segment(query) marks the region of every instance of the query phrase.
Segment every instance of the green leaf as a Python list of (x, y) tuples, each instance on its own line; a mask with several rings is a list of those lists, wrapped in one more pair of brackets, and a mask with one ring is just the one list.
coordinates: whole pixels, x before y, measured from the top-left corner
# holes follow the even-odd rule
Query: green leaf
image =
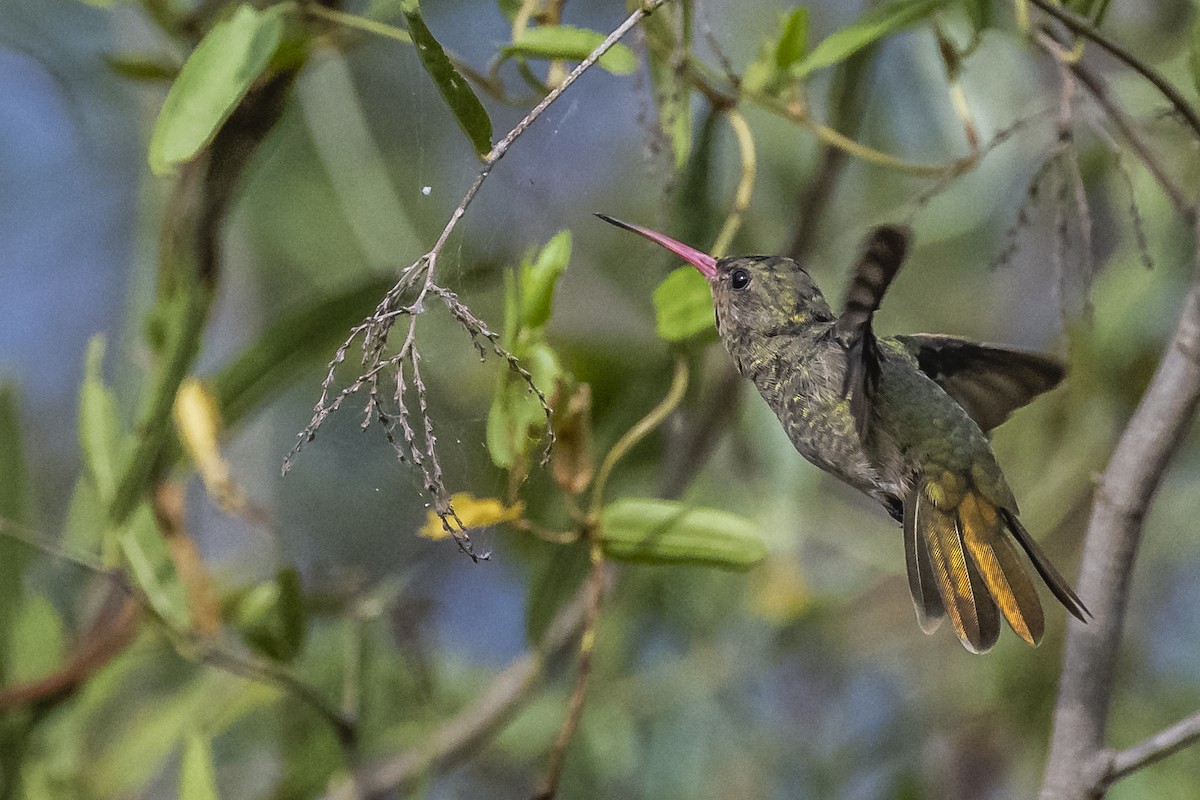
[(179, 800), (219, 800), (210, 742), (204, 735), (194, 732), (188, 735), (185, 739), (179, 774)]
[(691, 266), (676, 269), (655, 289), (653, 297), (658, 335), (665, 340), (671, 342), (683, 341), (703, 332), (715, 332), (715, 318), (711, 290), (707, 280)]
[(836, 64), (873, 43), (926, 17), (945, 4), (948, 0), (897, 0), (869, 10), (851, 25), (835, 32), (826, 38), (805, 58), (791, 68), (793, 77), (802, 78), (815, 70)]
[(284, 26), (281, 6), (260, 12), (245, 3), (229, 18), (215, 25), (203, 38), (189, 57), (170, 89), (158, 117), (150, 139), (149, 158), (151, 168), (157, 174), (167, 173), (176, 165), (190, 160), (211, 141), (255, 81), (267, 67), (281, 40)]
[(169, 549), (158, 528), (148, 505), (141, 503), (117, 538), (118, 542), (133, 581), (156, 613), (177, 632), (187, 631), (190, 626), (190, 615), (185, 587), (180, 579), (170, 555)]
[(102, 335), (96, 335), (90, 341), (86, 352), (84, 375), (80, 393), (78, 428), (84, 462), (102, 503), (107, 505), (115, 494), (121, 464), (124, 460), (127, 441), (122, 434), (115, 397), (103, 382), (102, 369), (106, 341)]
[(402, 5), (407, 24), (420, 60), (454, 115), (458, 123), (470, 140), (477, 154), (482, 158), (491, 151), (492, 124), (486, 110), (468, 83), (457, 70), (423, 20), (417, 0), (405, 0)]
[(290, 662), (302, 651), (307, 632), (307, 611), (299, 574), (293, 567), (279, 569), (274, 580), (258, 584), (237, 599), (232, 616), (246, 642), (257, 651), (271, 659), (282, 662)]
[[(526, 383), (509, 369), (505, 369), (489, 410), (487, 425), (487, 440), (489, 453), (497, 467), (510, 468), (536, 445), (545, 423), (545, 413), (537, 397), (529, 389)], [(546, 344), (539, 340), (518, 348), (517, 354), (539, 388), (549, 396), (560, 377), (562, 370), (555, 352)]]
[[(596, 31), (564, 25), (534, 27), (526, 29), (517, 40), (501, 49), (501, 57), (506, 59), (515, 56), (542, 59), (581, 61), (585, 59), (606, 39), (606, 35)], [(626, 46), (618, 43), (601, 56), (597, 63), (611, 74), (624, 75), (634, 73), (638, 67), (638, 59), (632, 50)]]
[(655, 563), (695, 563), (731, 569), (747, 569), (766, 557), (766, 547), (754, 524), (741, 516), (715, 509), (690, 507), (676, 501), (638, 498), (618, 500), (602, 511), (600, 535), (605, 554), (614, 559)]
[(798, 6), (790, 12), (783, 15), (781, 22), (781, 34), (774, 51), (775, 64), (778, 70), (786, 71), (794, 64), (802, 59), (807, 51), (808, 33), (808, 9), (804, 6)]
[(533, 263), (522, 265), (520, 289), (522, 325), (527, 329), (537, 329), (545, 325), (551, 315), (554, 292), (558, 281), (568, 265), (571, 253), (572, 241), (570, 230), (563, 230), (552, 237), (542, 249)]
[(993, 18), (993, 0), (964, 0), (965, 11), (975, 31), (979, 33), (992, 26)]
[(115, 73), (130, 80), (151, 82), (164, 81), (172, 81), (180, 74), (180, 67), (178, 63), (155, 53), (124, 53), (115, 55), (104, 55), (104, 61)]

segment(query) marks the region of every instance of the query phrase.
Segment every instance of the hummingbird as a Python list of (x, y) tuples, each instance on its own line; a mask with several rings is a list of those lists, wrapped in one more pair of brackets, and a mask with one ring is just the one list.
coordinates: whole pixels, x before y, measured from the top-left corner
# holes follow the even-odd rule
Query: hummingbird
[(921, 629), (932, 635), (945, 617), (967, 651), (984, 653), (998, 641), (1001, 614), (1018, 637), (1036, 647), (1044, 634), (1044, 615), (1038, 592), (1013, 543), (1014, 539), (1053, 595), (1076, 618), (1085, 623), (1090, 612), (1018, 518), (1018, 505), (990, 446), (988, 433), (1034, 397), (1055, 387), (1066, 376), (1063, 362), (1046, 355), (939, 334), (875, 336), (872, 317), (903, 262), (911, 233), (905, 226), (882, 225), (869, 232), (852, 275), (840, 315), (834, 313), (809, 273), (793, 259), (767, 254), (717, 258), (647, 228), (598, 214), (601, 219), (651, 240), (695, 267), (711, 284), (718, 332), (739, 373), (753, 382), (802, 457), (878, 501), (902, 527), (909, 589)]

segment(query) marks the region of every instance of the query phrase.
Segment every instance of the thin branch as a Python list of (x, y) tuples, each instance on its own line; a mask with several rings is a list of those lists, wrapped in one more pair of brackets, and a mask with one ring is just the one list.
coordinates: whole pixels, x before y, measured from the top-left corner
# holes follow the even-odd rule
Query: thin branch
[(1044, 12), (1059, 21), (1074, 33), (1094, 42), (1142, 76), (1159, 90), (1172, 105), (1183, 117), (1196, 134), (1200, 137), (1200, 113), (1156, 70), (1101, 32), (1088, 20), (1067, 9), (1054, 4), (1049, 0), (1027, 0)]
[(1144, 767), (1170, 755), (1193, 743), (1200, 741), (1200, 711), (1169, 727), (1135, 746), (1119, 751), (1112, 755), (1105, 782), (1106, 786)]
[(740, 154), (741, 176), (736, 189), (732, 207), (710, 252), (717, 258), (724, 256), (741, 226), (753, 193), (757, 168), (757, 160), (753, 135), (743, 115), (734, 108), (724, 111), (724, 116), (734, 131)]
[(1143, 164), (1171, 201), (1178, 212), (1185, 216), (1191, 213), (1190, 206), (1183, 193), (1165, 171), (1154, 156), (1133, 122), (1113, 98), (1104, 79), (1080, 61), (1075, 61), (1068, 65), (1071, 71), (1092, 97)]
[(1095, 615), (1088, 625), (1069, 619), (1049, 756), (1040, 797), (1044, 800), (1080, 800), (1097, 797), (1104, 783), (1105, 771), (1096, 769), (1097, 759), (1105, 750), (1105, 737), (1124, 617), (1144, 521), (1170, 460), (1180, 446), (1200, 400), (1200, 227), (1194, 223), (1195, 273), (1176, 328), (1156, 372), (1119, 441), (1097, 488), (1080, 567), (1079, 592)]
[(591, 567), (586, 587), (587, 605), (579, 649), (578, 670), (567, 713), (552, 750), (546, 776), (535, 795), (535, 800), (552, 800), (556, 796), (565, 764), (567, 749), (575, 734), (582, 716), (587, 685), (591, 672), (595, 642), (596, 625), (598, 620), (606, 574), (603, 553), (600, 543), (595, 540), (596, 531), (589, 531), (588, 535), (593, 538), (590, 547), (590, 561)]
[(583, 628), (588, 606), (588, 586), (584, 588), (557, 613), (537, 647), (516, 659), (493, 680), (491, 684), (460, 713), (447, 721), (413, 748), (359, 770), (354, 780), (346, 780), (329, 793), (326, 800), (343, 800), (350, 797), (356, 784), (367, 798), (391, 792), (408, 793), (428, 774), (444, 770), (466, 759), (502, 730), (524, 706), (545, 676), (549, 664), (564, 653)]

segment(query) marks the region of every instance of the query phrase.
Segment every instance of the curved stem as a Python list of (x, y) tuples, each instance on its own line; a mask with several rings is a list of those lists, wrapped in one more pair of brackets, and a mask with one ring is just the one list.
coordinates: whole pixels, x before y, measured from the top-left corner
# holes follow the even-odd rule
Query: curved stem
[(733, 205), (711, 250), (711, 254), (717, 259), (724, 256), (741, 226), (745, 213), (748, 208), (755, 184), (757, 163), (755, 145), (752, 133), (743, 115), (735, 109), (730, 109), (725, 112), (725, 116), (735, 134), (738, 143), (741, 159), (741, 177), (735, 192)]
[(664, 399), (644, 417), (622, 435), (607, 454), (599, 470), (593, 487), (588, 521), (593, 524), (597, 523), (603, 504), (604, 495), (608, 480), (616, 464), (638, 443), (663, 422), (682, 400), (687, 388), (688, 380), (688, 368), (685, 360), (679, 359), (676, 363), (672, 383)]

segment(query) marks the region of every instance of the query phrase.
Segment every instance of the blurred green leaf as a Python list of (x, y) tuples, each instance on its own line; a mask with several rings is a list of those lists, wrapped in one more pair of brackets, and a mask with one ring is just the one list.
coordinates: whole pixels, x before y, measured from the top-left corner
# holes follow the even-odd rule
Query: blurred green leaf
[(149, 163), (155, 174), (166, 174), (176, 165), (190, 160), (208, 144), (270, 62), (281, 40), (284, 26), (281, 6), (261, 12), (243, 3), (228, 19), (216, 24), (203, 38), (184, 64), (167, 95), (152, 132), (149, 147)]
[(185, 738), (179, 774), (179, 800), (218, 800), (218, 795), (210, 741), (203, 735), (193, 732)]
[(28, 526), (31, 514), (31, 492), (21, 432), (16, 388), (8, 382), (0, 385), (0, 687), (7, 684), (7, 644), (14, 619), (19, 610), (23, 584), (22, 579), (24, 571), (34, 552), (30, 546), (16, 538), (4, 535), (4, 526), (9, 525)]
[(273, 580), (258, 584), (238, 598), (231, 615), (246, 642), (258, 652), (276, 661), (290, 662), (302, 651), (307, 632), (307, 611), (299, 574), (294, 568), (286, 567), (279, 570)]
[(615, 559), (656, 563), (695, 563), (732, 569), (747, 569), (766, 557), (765, 543), (752, 522), (735, 514), (711, 508), (695, 508), (677, 501), (637, 498), (617, 500), (602, 511), (600, 537), (606, 555)]
[(126, 437), (122, 435), (115, 397), (103, 382), (102, 369), (106, 341), (102, 335), (96, 335), (90, 341), (86, 352), (84, 375), (80, 393), (78, 426), (80, 443), (85, 465), (102, 503), (107, 505), (115, 494), (119, 475), (120, 464), (124, 461), (127, 444)]
[(417, 0), (404, 0), (402, 8), (421, 63), (434, 82), (462, 129), (466, 133), (478, 155), (483, 158), (491, 151), (492, 124), (486, 110), (468, 83), (454, 66), (437, 40), (424, 22)]
[(148, 506), (144, 503), (139, 505), (118, 537), (118, 542), (133, 581), (157, 614), (176, 631), (188, 631), (190, 624), (190, 616), (185, 588), (177, 573), (167, 544), (163, 538)]
[(931, 15), (949, 0), (898, 0), (870, 9), (852, 24), (829, 35), (801, 61), (793, 66), (791, 71), (794, 78), (803, 78), (813, 71), (836, 64), (876, 41)]
[(15, 609), (12, 627), (7, 640), (1, 643), (6, 649), (6, 685), (30, 682), (46, 677), (61, 666), (65, 650), (63, 626), (59, 615), (49, 601), (41, 595), (30, 594)]
[[(585, 59), (606, 39), (606, 35), (596, 31), (564, 25), (534, 27), (526, 29), (517, 40), (501, 49), (502, 58), (521, 56), (530, 58), (581, 61)], [(598, 59), (598, 65), (612, 74), (621, 75), (631, 74), (637, 70), (639, 60), (630, 48), (618, 42)]]
[(802, 59), (807, 51), (808, 35), (808, 9), (804, 6), (799, 6), (784, 14), (781, 21), (781, 33), (774, 52), (776, 67), (782, 71), (788, 70), (791, 66)]
[(964, 7), (967, 15), (974, 29), (978, 33), (992, 26), (993, 18), (993, 0), (964, 0)]
[(703, 332), (715, 332), (715, 320), (711, 290), (707, 280), (696, 270), (690, 266), (678, 268), (671, 272), (655, 290), (653, 297), (658, 335), (665, 340), (671, 342), (683, 341)]
[(539, 329), (546, 324), (551, 316), (554, 293), (559, 279), (567, 267), (571, 256), (572, 238), (569, 230), (563, 230), (553, 236), (542, 249), (532, 264), (522, 264), (520, 290), (522, 324), (525, 329)]

